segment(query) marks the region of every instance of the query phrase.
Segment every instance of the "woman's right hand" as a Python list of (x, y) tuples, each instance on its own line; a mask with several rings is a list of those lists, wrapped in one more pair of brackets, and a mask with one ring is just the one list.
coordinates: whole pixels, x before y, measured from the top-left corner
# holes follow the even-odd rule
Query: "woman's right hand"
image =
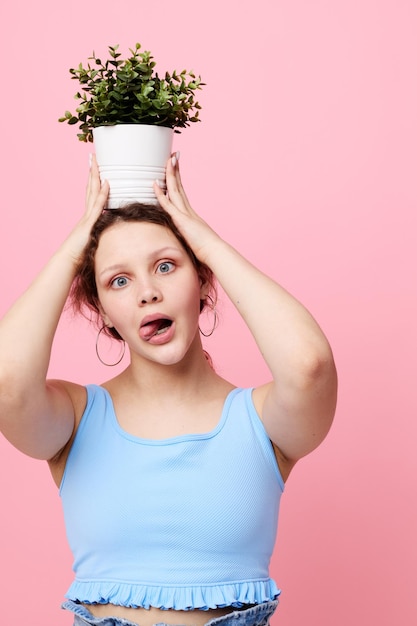
[(109, 185), (107, 181), (101, 183), (99, 169), (95, 154), (91, 154), (90, 172), (87, 185), (86, 196), (86, 208), (85, 217), (88, 219), (92, 219), (94, 223), (106, 206), (109, 192)]
[(87, 185), (85, 201), (85, 212), (66, 241), (73, 246), (72, 254), (76, 259), (80, 256), (88, 241), (93, 226), (101, 214), (106, 207), (109, 193), (109, 185), (106, 180), (101, 183), (99, 169), (95, 155), (92, 153), (91, 158), (90, 171)]

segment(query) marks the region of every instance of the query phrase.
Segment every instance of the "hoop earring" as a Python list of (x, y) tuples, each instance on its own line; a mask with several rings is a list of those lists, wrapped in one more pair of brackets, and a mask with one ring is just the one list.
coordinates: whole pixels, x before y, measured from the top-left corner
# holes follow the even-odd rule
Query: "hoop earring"
[(214, 319), (213, 320), (213, 325), (211, 331), (208, 333), (203, 332), (199, 325), (199, 327), (198, 327), (201, 334), (205, 337), (209, 337), (213, 334), (215, 329), (216, 329), (218, 322), (218, 317), (216, 307), (212, 297), (209, 295), (205, 296), (210, 302), (209, 308), (210, 308), (213, 314)]
[(108, 363), (103, 360), (100, 355), (98, 346), (101, 333), (106, 327), (105, 325), (100, 328), (100, 329), (97, 335), (96, 340), (96, 354), (99, 360), (102, 364), (106, 366), (111, 367), (118, 365), (122, 360), (124, 356), (125, 353), (126, 345), (125, 341), (123, 339), (123, 346), (120, 358), (114, 363)]

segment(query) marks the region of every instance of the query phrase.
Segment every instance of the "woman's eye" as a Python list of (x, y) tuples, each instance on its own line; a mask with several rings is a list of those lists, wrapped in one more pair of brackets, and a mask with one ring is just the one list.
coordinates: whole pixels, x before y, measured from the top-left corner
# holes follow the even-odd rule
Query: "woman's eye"
[(158, 272), (161, 273), (167, 273), (171, 271), (173, 269), (174, 265), (172, 262), (164, 262), (158, 265)]
[(116, 288), (120, 288), (125, 286), (127, 283), (127, 278), (123, 276), (120, 276), (111, 281), (111, 285)]

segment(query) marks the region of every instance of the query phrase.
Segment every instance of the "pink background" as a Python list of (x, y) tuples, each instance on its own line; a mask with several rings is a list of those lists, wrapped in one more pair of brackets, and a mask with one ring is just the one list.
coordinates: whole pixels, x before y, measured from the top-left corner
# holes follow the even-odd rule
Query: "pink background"
[[(108, 45), (120, 43), (124, 52), (138, 41), (153, 52), (160, 70), (194, 68), (207, 84), (200, 96), (203, 122), (176, 136), (175, 147), (181, 151), (183, 178), (193, 204), (218, 232), (305, 303), (320, 322), (333, 346), (340, 377), (339, 405), (333, 429), (322, 447), (295, 467), (285, 494), (272, 572), (284, 592), (273, 624), (284, 626), (414, 625), (417, 621), (415, 600), (417, 436), (416, 359), (417, 348), (416, 243), (417, 88), (416, 83), (416, 3), (412, 0), (257, 0), (146, 2), (139, 0), (89, 2), (40, 0), (34, 3), (3, 3), (0, 9), (2, 56), (0, 116), (2, 158), (0, 262), (1, 270), (0, 315), (4, 312), (40, 268), (82, 212), (90, 148), (77, 142), (75, 129), (57, 123), (58, 116), (75, 105), (72, 97), (78, 87), (67, 71), (95, 51), (104, 55)], [(60, 602), (71, 579), (71, 558), (66, 543), (59, 499), (45, 464), (25, 457), (0, 438), (0, 555), (1, 624), (69, 626), (70, 615), (60, 610)], [(247, 331), (227, 302), (222, 300), (220, 327), (206, 345), (219, 371), (238, 385), (262, 383), (269, 375)], [(59, 329), (49, 374), (82, 382), (100, 382), (111, 374), (95, 360), (94, 333), (83, 321), (66, 316)]]

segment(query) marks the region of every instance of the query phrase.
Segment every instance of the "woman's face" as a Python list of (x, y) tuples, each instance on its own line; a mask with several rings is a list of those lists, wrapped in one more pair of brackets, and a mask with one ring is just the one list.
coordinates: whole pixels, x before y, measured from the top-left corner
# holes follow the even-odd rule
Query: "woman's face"
[(188, 352), (198, 333), (198, 324), (200, 309), (200, 300), (204, 298), (208, 289), (206, 285), (201, 285), (197, 272), (188, 255), (173, 233), (163, 226), (147, 222), (119, 222), (105, 230), (101, 236), (95, 257), (95, 277), (104, 323), (110, 327), (115, 327), (119, 334), (129, 345), (133, 359), (135, 354), (149, 360), (169, 364), (180, 362)]

